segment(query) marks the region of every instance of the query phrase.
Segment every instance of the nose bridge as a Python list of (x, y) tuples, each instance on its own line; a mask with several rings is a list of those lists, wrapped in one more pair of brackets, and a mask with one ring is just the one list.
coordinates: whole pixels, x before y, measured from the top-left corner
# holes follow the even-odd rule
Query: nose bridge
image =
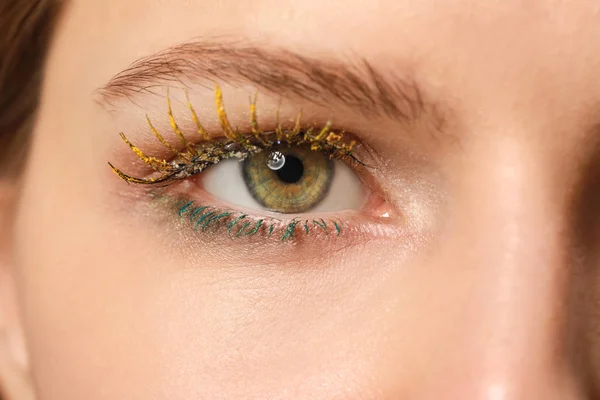
[(456, 392), (474, 390), (479, 394), (464, 393), (464, 398), (515, 399), (565, 399), (576, 398), (569, 392), (563, 347), (565, 341), (568, 291), (569, 287), (568, 248), (568, 221), (564, 217), (565, 203), (548, 159), (543, 159), (539, 152), (523, 143), (504, 138), (492, 146), (478, 149), (462, 177), (453, 220), (448, 226), (450, 239), (444, 247), (445, 260), (454, 260), (452, 268), (460, 278), (468, 281), (468, 293), (461, 296), (464, 300), (462, 312), (464, 327), (460, 346), (472, 356), (463, 360), (470, 382), (456, 381)]

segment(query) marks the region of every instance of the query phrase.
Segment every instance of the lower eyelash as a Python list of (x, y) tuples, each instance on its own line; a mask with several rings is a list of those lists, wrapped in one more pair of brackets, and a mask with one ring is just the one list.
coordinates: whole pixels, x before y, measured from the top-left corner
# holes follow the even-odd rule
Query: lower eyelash
[(198, 232), (205, 232), (225, 229), (230, 239), (234, 239), (261, 235), (268, 238), (272, 237), (277, 238), (281, 243), (296, 239), (299, 235), (308, 235), (323, 234), (327, 236), (341, 236), (344, 226), (341, 221), (330, 218), (306, 219), (296, 218), (286, 221), (281, 220), (271, 217), (260, 218), (234, 210), (208, 205), (203, 205), (194, 201), (189, 201), (184, 203), (180, 202), (177, 208), (177, 215), (183, 220), (187, 220), (194, 230)]

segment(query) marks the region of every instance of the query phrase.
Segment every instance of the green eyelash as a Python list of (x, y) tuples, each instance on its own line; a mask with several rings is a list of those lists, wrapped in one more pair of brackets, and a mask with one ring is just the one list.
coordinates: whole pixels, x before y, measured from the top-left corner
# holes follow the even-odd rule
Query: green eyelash
[(247, 214), (217, 207), (196, 204), (193, 200), (180, 206), (177, 212), (180, 218), (189, 222), (196, 231), (206, 231), (210, 228), (214, 229), (225, 228), (230, 239), (234, 239), (261, 235), (270, 237), (277, 232), (279, 241), (284, 242), (292, 240), (298, 234), (309, 234), (323, 231), (328, 236), (330, 232), (339, 236), (342, 232), (342, 227), (338, 221), (331, 220), (327, 222), (323, 219), (302, 221), (297, 218), (287, 222), (273, 218), (265, 218), (251, 219)]
[(358, 143), (354, 140), (348, 140), (343, 132), (332, 132), (330, 122), (320, 129), (311, 128), (302, 131), (301, 112), (297, 117), (294, 127), (288, 130), (284, 129), (279, 122), (278, 113), (275, 130), (266, 132), (261, 130), (257, 121), (256, 104), (256, 96), (250, 100), (251, 134), (242, 134), (231, 125), (225, 110), (221, 88), (217, 84), (215, 92), (215, 101), (218, 118), (224, 140), (212, 139), (201, 123), (195, 110), (186, 94), (188, 108), (196, 128), (199, 141), (195, 146), (190, 143), (177, 123), (172, 111), (170, 98), (167, 91), (167, 104), (170, 127), (181, 143), (183, 150), (178, 150), (168, 142), (147, 116), (147, 123), (153, 135), (176, 156), (170, 161), (149, 156), (128, 140), (125, 134), (120, 134), (122, 139), (139, 159), (157, 173), (155, 177), (143, 178), (130, 176), (109, 162), (110, 167), (120, 178), (129, 183), (147, 185), (166, 184), (193, 176), (203, 171), (207, 168), (229, 158), (243, 159), (262, 151), (267, 151), (275, 146), (283, 143), (289, 146), (307, 146), (313, 151), (319, 151), (334, 159), (348, 158), (362, 165), (365, 165), (352, 154)]

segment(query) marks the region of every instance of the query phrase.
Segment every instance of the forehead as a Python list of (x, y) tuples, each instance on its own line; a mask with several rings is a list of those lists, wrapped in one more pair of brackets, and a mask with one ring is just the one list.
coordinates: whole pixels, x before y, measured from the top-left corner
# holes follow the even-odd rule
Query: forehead
[[(593, 0), (570, 2), (558, 0), (507, 0), (503, 1), (453, 0), (286, 0), (232, 0), (216, 1), (194, 0), (132, 0), (125, 2), (114, 0), (71, 0), (70, 8), (82, 27), (114, 32), (115, 36), (126, 33), (130, 36), (143, 33), (146, 41), (155, 41), (162, 37), (183, 39), (201, 35), (241, 34), (256, 39), (269, 39), (314, 47), (316, 51), (341, 46), (365, 50), (366, 45), (375, 52), (399, 52), (408, 50), (419, 54), (458, 40), (468, 44), (509, 44), (515, 47), (544, 44), (552, 46), (552, 41), (558, 40), (557, 45), (565, 44), (564, 39), (571, 39), (570, 45), (581, 44), (580, 40), (597, 38), (600, 31), (598, 24), (600, 3)], [(376, 50), (372, 47), (374, 38), (378, 40)], [(133, 40), (139, 42), (139, 36)]]
[[(132, 0), (125, 2), (117, 0), (72, 0), (62, 23), (62, 52), (71, 61), (67, 67), (93, 90), (102, 85), (137, 59), (198, 37), (227, 37), (245, 40), (262, 47), (276, 46), (313, 57), (358, 56), (393, 73), (412, 73), (420, 84), (434, 92), (434, 96), (448, 97), (468, 114), (485, 114), (488, 121), (496, 113), (499, 119), (505, 117), (530, 119), (537, 109), (562, 117), (571, 109), (589, 115), (591, 107), (582, 112), (577, 103), (596, 104), (600, 99), (600, 3), (594, 0), (567, 2), (556, 0), (523, 1), (519, 0), (492, 1), (466, 0), (347, 0), (343, 1), (305, 0), (240, 0), (218, 1), (188, 0), (163, 1)], [(580, 120), (581, 115), (567, 115)]]

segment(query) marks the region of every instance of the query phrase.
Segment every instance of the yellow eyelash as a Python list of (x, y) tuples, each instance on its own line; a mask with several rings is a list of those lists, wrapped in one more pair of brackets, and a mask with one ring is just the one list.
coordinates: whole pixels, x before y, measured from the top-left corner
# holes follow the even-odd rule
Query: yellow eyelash
[(150, 119), (148, 115), (146, 115), (146, 119), (149, 126), (153, 134), (161, 143), (162, 144), (170, 150), (176, 155), (179, 155), (180, 152), (167, 142), (158, 130), (153, 124)]
[(217, 115), (221, 129), (226, 140), (212, 139), (201, 123), (186, 91), (187, 104), (193, 121), (202, 140), (194, 146), (187, 139), (177, 123), (172, 111), (170, 95), (167, 90), (167, 111), (171, 128), (183, 145), (184, 150), (178, 150), (167, 141), (146, 115), (147, 122), (154, 136), (167, 148), (175, 154), (175, 159), (171, 161), (163, 160), (149, 156), (129, 141), (125, 134), (121, 133), (121, 138), (141, 161), (161, 175), (157, 177), (147, 178), (137, 178), (129, 175), (109, 163), (113, 171), (122, 179), (129, 183), (142, 184), (153, 184), (183, 179), (196, 174), (224, 159), (234, 157), (243, 158), (271, 148), (282, 143), (291, 146), (308, 145), (312, 151), (321, 151), (333, 158), (349, 157), (360, 163), (352, 154), (357, 144), (354, 140), (344, 142), (345, 134), (331, 131), (332, 125), (330, 121), (313, 136), (314, 128), (310, 128), (303, 132), (301, 122), (302, 112), (298, 115), (293, 129), (286, 131), (280, 124), (278, 108), (276, 115), (275, 131), (265, 133), (259, 127), (256, 106), (257, 95), (250, 99), (249, 107), (250, 111), (251, 135), (245, 135), (232, 127), (227, 115), (220, 86), (216, 85), (215, 100)]
[(254, 98), (250, 98), (250, 103), (249, 107), (250, 109), (252, 133), (258, 142), (264, 145), (267, 145), (267, 142), (262, 138), (263, 132), (260, 130), (257, 118), (256, 105), (258, 93), (255, 93)]
[(280, 122), (279, 108), (278, 106), (276, 113), (276, 131), (275, 129), (277, 140), (279, 142), (283, 140), (283, 131)]
[(191, 154), (194, 150), (183, 134), (175, 120), (172, 110), (171, 106), (171, 102), (169, 92), (167, 88), (167, 101), (169, 120), (172, 129), (178, 138), (179, 138), (183, 145)]
[(316, 141), (321, 141), (325, 139), (331, 128), (331, 123), (329, 120), (328, 123), (326, 125), (321, 131), (315, 138)]
[(216, 100), (217, 112), (220, 124), (223, 132), (225, 136), (229, 139), (233, 141), (240, 141), (241, 137), (241, 134), (232, 128), (228, 119), (226, 111), (224, 106), (222, 93), (221, 89), (217, 84), (216, 91)]
[(297, 136), (300, 132), (301, 128), (301, 125), (302, 111), (298, 114), (295, 125), (293, 129), (287, 137), (286, 136), (287, 140), (291, 140)]
[(186, 97), (187, 105), (191, 113), (193, 122), (194, 122), (197, 128), (198, 133), (204, 141), (209, 141), (210, 137), (201, 123), (189, 98), (187, 91), (185, 93)]
[(143, 151), (132, 144), (126, 137), (124, 133), (119, 133), (122, 139), (138, 157), (143, 162), (148, 165), (152, 168), (157, 171), (161, 171), (163, 169), (170, 169), (171, 165), (164, 160), (162, 160), (149, 156), (145, 155)]

